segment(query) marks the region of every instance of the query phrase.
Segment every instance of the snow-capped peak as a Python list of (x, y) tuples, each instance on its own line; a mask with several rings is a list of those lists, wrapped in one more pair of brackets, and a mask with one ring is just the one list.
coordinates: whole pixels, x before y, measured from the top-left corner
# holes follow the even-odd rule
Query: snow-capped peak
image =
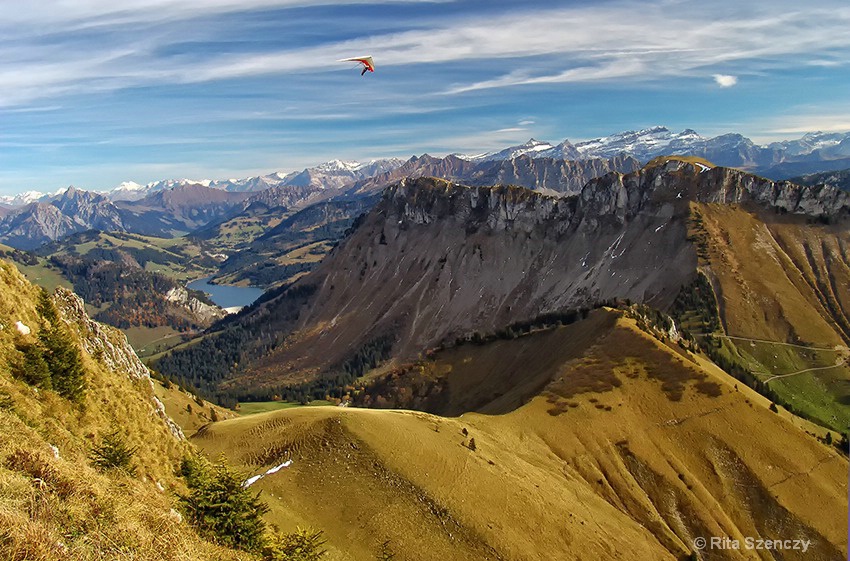
[(468, 156), (463, 159), (474, 161), (510, 160), (526, 154), (533, 156), (556, 148), (550, 143), (531, 138), (526, 142), (520, 145), (509, 147), (503, 150), (496, 152), (485, 153), (477, 156)]
[(6, 204), (12, 206), (21, 206), (37, 202), (45, 198), (50, 196), (49, 194), (34, 190), (30, 190), (16, 195), (8, 195), (0, 197), (0, 203)]
[(695, 143), (702, 143), (705, 139), (692, 129), (686, 129), (679, 133), (673, 133), (665, 126), (654, 126), (649, 128), (633, 131), (627, 131), (608, 136), (577, 143), (575, 147), (582, 157), (600, 157), (609, 158), (624, 153), (628, 153), (642, 160), (647, 160), (661, 151), (670, 150), (679, 151), (686, 150)]
[(355, 161), (344, 161), (336, 159), (319, 165), (311, 169), (320, 172), (354, 172), (360, 169), (364, 165)]

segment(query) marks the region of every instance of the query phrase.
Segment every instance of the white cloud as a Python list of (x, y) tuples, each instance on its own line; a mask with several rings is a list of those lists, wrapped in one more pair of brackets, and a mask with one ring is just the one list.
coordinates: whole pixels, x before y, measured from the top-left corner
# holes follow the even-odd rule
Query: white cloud
[(715, 81), (720, 87), (725, 88), (731, 87), (736, 85), (738, 81), (737, 77), (732, 75), (718, 74), (714, 74), (713, 77)]

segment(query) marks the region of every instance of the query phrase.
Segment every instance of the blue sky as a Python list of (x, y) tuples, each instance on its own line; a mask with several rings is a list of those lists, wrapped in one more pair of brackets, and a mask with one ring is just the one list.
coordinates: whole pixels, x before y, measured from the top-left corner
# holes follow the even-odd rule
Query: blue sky
[[(574, 141), (660, 124), (679, 130), (690, 127), (707, 136), (736, 131), (762, 142), (797, 137), (810, 130), (850, 131), (850, 5), (844, 0), (751, 0), (538, 1), (434, 1), (164, 0), (56, 0), (27, 4), (14, 0), (0, 1), (0, 195), (30, 190), (52, 191), (70, 184), (89, 189), (108, 189), (127, 179), (140, 183), (169, 178), (226, 178), (295, 170), (336, 158), (362, 160), (379, 157), (488, 151), (534, 138), (558, 142), (566, 138)], [(337, 59), (364, 54), (373, 55), (377, 72), (361, 77), (356, 66)]]

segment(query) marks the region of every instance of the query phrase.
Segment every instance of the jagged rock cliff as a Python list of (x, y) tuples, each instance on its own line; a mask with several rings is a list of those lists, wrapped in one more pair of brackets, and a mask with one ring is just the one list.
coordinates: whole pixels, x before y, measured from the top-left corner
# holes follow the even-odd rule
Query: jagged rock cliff
[(438, 343), (476, 332), (492, 332), (514, 322), (530, 319), (546, 313), (589, 306), (615, 298), (645, 303), (662, 310), (670, 306), (683, 286), (694, 280), (699, 262), (696, 241), (689, 233), (692, 205), (707, 203), (733, 204), (773, 216), (785, 213), (841, 221), (848, 211), (848, 195), (827, 187), (809, 188), (766, 180), (739, 171), (670, 159), (628, 174), (613, 172), (588, 182), (576, 195), (563, 197), (511, 186), (470, 187), (435, 178), (404, 178), (386, 189), (380, 202), (314, 272), (296, 282), (294, 290), (310, 294), (305, 305), (284, 293), (236, 321), (264, 342), (262, 351), (246, 343), (249, 359), (234, 358), (240, 372), (260, 375), (258, 379), (286, 383), (312, 372), (337, 369), (360, 349), (380, 340), (392, 341), (392, 356), (410, 358)]
[(53, 299), (63, 319), (79, 333), (82, 348), (90, 355), (99, 358), (109, 370), (132, 379), (146, 381), (150, 388), (149, 398), (154, 414), (164, 422), (172, 435), (182, 441), (185, 437), (180, 427), (166, 414), (164, 404), (153, 394), (153, 386), (149, 370), (140, 360), (122, 332), (117, 329), (95, 321), (88, 316), (83, 300), (71, 291), (60, 287), (54, 294)]
[(628, 156), (619, 156), (607, 159), (566, 160), (558, 158), (532, 158), (529, 154), (506, 160), (471, 161), (450, 155), (444, 158), (437, 158), (427, 155), (412, 158), (400, 167), (357, 183), (351, 190), (355, 192), (365, 192), (383, 189), (404, 178), (438, 177), (472, 186), (488, 186), (496, 184), (511, 184), (555, 194), (576, 194), (589, 180), (613, 171), (627, 173), (640, 169), (640, 161)]

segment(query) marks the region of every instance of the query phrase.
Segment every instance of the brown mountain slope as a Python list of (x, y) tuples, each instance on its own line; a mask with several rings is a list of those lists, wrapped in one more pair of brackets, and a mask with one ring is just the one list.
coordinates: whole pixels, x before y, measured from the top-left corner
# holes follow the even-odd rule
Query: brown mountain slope
[[(468, 187), (433, 178), (405, 179), (387, 189), (377, 205), (314, 271), (298, 280), (291, 289), (269, 294), (263, 304), (231, 321), (196, 345), (160, 361), (159, 368), (212, 393), (223, 390), (239, 393), (258, 386), (272, 388), (315, 379), (317, 374), (362, 373), (362, 366), (374, 366), (375, 357), (409, 360), (431, 347), (476, 332), (492, 332), (542, 314), (593, 306), (613, 298), (628, 299), (666, 311), (697, 275), (701, 253), (705, 267), (709, 241), (693, 212), (700, 205), (741, 208), (753, 218), (742, 232), (772, 217), (800, 215), (799, 228), (817, 227), (807, 221), (829, 221), (836, 232), (846, 227), (850, 195), (827, 187), (801, 187), (699, 162), (660, 158), (636, 173), (612, 173), (588, 183), (577, 196), (560, 198), (511, 186)], [(828, 245), (821, 279), (837, 278), (829, 271), (843, 262), (839, 245)], [(730, 259), (744, 258), (759, 271), (750, 249), (731, 247), (724, 251)], [(828, 230), (811, 229), (811, 239)], [(769, 301), (762, 292), (753, 302)], [(838, 314), (819, 321), (840, 321)], [(823, 279), (820, 293), (829, 298)], [(833, 285), (832, 294), (843, 290)]]
[[(469, 188), (434, 179), (406, 180), (387, 190), (382, 201), (346, 242), (303, 282), (317, 287), (313, 305), (303, 310), (292, 339), (249, 369), (265, 378), (278, 378), (287, 372), (287, 366), (333, 368), (361, 346), (384, 336), (394, 340), (393, 356), (408, 358), (436, 343), (475, 331), (493, 331), (515, 321), (562, 309), (585, 306), (611, 298), (626, 298), (664, 309), (672, 303), (681, 286), (690, 282), (697, 269), (697, 248), (688, 234), (692, 200), (701, 204), (767, 206), (815, 215), (847, 213), (847, 195), (811, 191), (788, 184), (776, 184), (738, 171), (670, 161), (627, 175), (613, 174), (589, 183), (575, 199), (558, 199), (511, 187)], [(318, 361), (313, 350), (317, 345), (325, 349)]]
[[(396, 341), (392, 354), (407, 359), (439, 341), (476, 331), (492, 331), (514, 321), (565, 308), (578, 307), (613, 297), (631, 298), (665, 307), (696, 269), (697, 254), (687, 239), (687, 203), (666, 196), (645, 206), (637, 216), (624, 188), (599, 189), (578, 200), (560, 199), (513, 187), (471, 188), (425, 177), (401, 183), (387, 191), (381, 203), (356, 230), (304, 283), (316, 283), (315, 306), (305, 309), (298, 321), (296, 337), (256, 364), (255, 372), (277, 378), (291, 365), (300, 370), (307, 364), (329, 369), (367, 342), (387, 335)], [(313, 352), (317, 345), (326, 350), (320, 358)]]
[[(847, 462), (834, 450), (806, 434), (786, 418), (766, 409), (769, 403), (707, 363), (686, 358), (609, 312), (598, 312), (582, 324), (596, 341), (590, 346), (570, 328), (505, 341), (498, 346), (466, 346), (437, 354), (436, 363), (458, 374), (458, 387), (450, 376), (450, 396), (473, 375), (480, 386), (492, 388), (514, 375), (544, 387), (502, 398), (499, 415), (468, 413), (454, 419), (424, 413), (333, 408), (301, 408), (212, 424), (193, 440), (210, 455), (223, 454), (250, 473), (261, 473), (290, 455), (294, 464), (256, 483), (275, 503), (269, 517), (286, 529), (299, 524), (325, 528), (332, 559), (369, 560), (388, 542), (397, 559), (470, 560), (684, 559), (692, 552), (694, 538), (716, 536), (811, 539), (808, 552), (782, 551), (781, 559), (834, 560), (846, 556)], [(767, 552), (711, 550), (701, 559), (771, 559)], [(520, 366), (513, 356), (546, 356)], [(512, 398), (531, 400), (513, 409)]]
[(850, 369), (847, 364), (850, 335), (850, 263), (847, 251), (850, 246), (850, 232), (844, 222), (830, 224), (814, 223), (806, 218), (723, 205), (699, 204), (693, 210), (701, 225), (696, 233), (704, 247), (703, 265), (713, 280), (725, 333), (733, 338), (725, 341), (731, 355), (753, 372), (785, 401), (801, 413), (842, 431), (850, 422)]

